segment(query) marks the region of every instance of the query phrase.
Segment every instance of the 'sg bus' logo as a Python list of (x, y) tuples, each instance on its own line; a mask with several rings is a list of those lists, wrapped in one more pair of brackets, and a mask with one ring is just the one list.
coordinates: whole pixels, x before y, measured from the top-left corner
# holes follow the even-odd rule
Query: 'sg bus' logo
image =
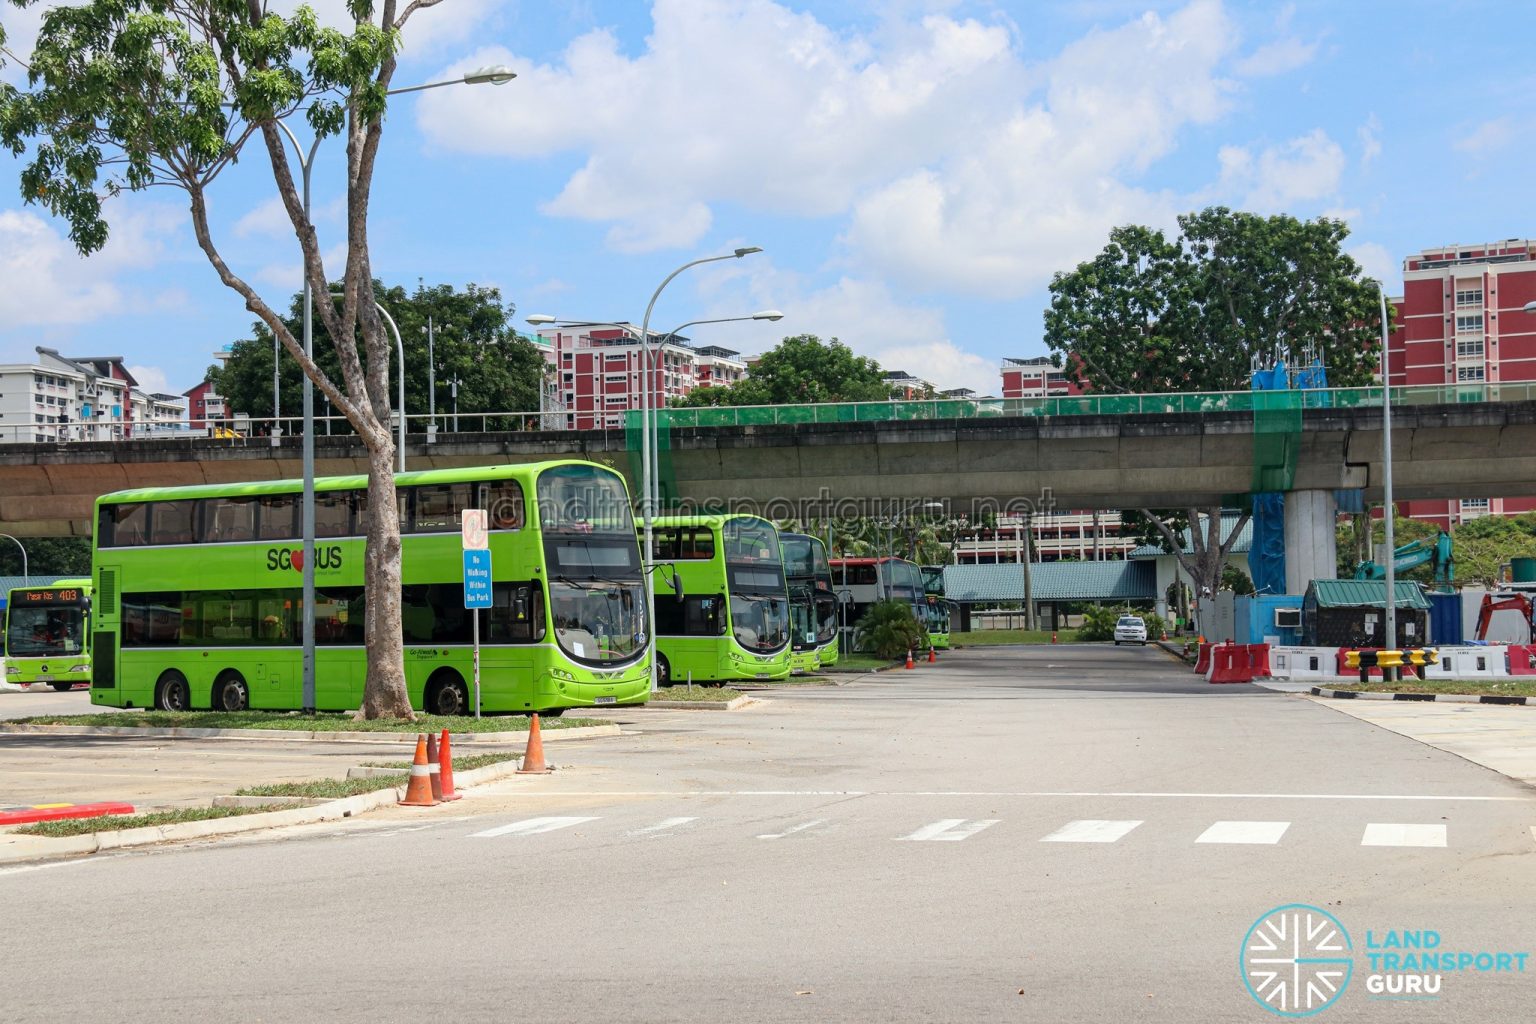
[(1301, 904), (1291, 904), (1268, 911), (1251, 926), (1244, 938), (1240, 952), (1240, 969), (1246, 988), (1257, 1003), (1274, 1014), (1287, 1017), (1303, 1017), (1315, 1015), (1334, 1003), (1345, 991), (1353, 971), (1352, 944), (1346, 929), (1334, 916), (1318, 908)]
[[(266, 567), (268, 571), (288, 570), (302, 571), (304, 564), (303, 549), (274, 548), (268, 550), (266, 557)], [(315, 548), (317, 570), (338, 570), (342, 568), (342, 551), (339, 544)]]

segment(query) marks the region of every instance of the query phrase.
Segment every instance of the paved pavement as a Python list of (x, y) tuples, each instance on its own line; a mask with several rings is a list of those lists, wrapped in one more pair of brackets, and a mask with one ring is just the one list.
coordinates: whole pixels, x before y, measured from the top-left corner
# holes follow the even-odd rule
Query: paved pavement
[(1329, 698), (1307, 698), (1325, 707), (1439, 748), (1536, 787), (1536, 708), (1525, 706), (1504, 706), (1434, 702), (1401, 702), (1358, 700), (1343, 701)]
[(961, 652), (912, 672), (883, 673), (848, 686), (775, 693), (770, 704), (731, 714), (616, 712), (637, 734), (560, 753), (561, 772), (484, 786), (456, 805), (235, 839), (0, 871), (0, 897), (36, 949), (90, 948), (89, 986), (81, 987), (78, 957), (35, 958), (6, 1001), (19, 1020), (79, 1020), (110, 1010), (117, 1020), (406, 1020), (433, 1013), (461, 1020), (1261, 1021), (1275, 1019), (1249, 995), (1237, 964), (1250, 927), (1272, 907), (1305, 902), (1333, 914), (1353, 937), (1354, 978), (1325, 1021), (1466, 1021), (1525, 1020), (1536, 997), (1532, 974), (1446, 973), (1437, 999), (1406, 1005), (1371, 998), (1366, 943), (1392, 929), (1435, 929), (1447, 949), (1536, 951), (1529, 883), (1536, 865), (1536, 792), (1489, 770), (1317, 704), (1247, 686), (1210, 687), (1155, 650), (1065, 648)]

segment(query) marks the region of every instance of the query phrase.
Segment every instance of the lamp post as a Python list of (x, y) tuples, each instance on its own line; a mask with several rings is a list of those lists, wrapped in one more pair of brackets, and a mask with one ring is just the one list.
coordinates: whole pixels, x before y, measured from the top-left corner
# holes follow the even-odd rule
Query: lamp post
[(642, 439), (643, 543), (641, 554), (646, 583), (648, 621), (652, 627), (648, 631), (647, 653), (650, 660), (650, 689), (653, 694), (657, 689), (654, 625), (655, 618), (654, 589), (651, 579), (652, 563), (652, 536), (657, 484), (654, 461), (655, 447), (652, 436), (653, 425), (651, 396), (653, 371), (648, 324), (656, 302), (667, 285), (682, 272), (698, 265), (737, 258), (763, 251), (759, 246), (738, 247), (729, 254), (692, 260), (674, 269), (655, 289), (646, 308), (641, 327), (642, 362)]
[[(302, 705), (305, 713), (313, 713), (316, 705), (315, 658), (315, 608), (314, 431), (313, 382), (306, 372), (302, 381), (302, 478), (301, 525), (304, 560), (302, 591)], [(498, 65), (480, 68), (456, 79), (387, 91), (386, 95), (396, 95), (456, 84), (505, 84), (517, 76), (510, 68)], [(284, 120), (274, 120), (294, 147), (302, 171), (303, 209), (306, 225), (310, 221), (312, 171), (321, 136), (317, 135), (306, 152)], [(313, 298), (309, 275), (305, 272), (303, 283), (302, 343), (305, 356), (313, 360)], [(274, 421), (277, 414), (277, 370), (274, 358)]]
[[(1383, 391), (1383, 450), (1384, 472), (1385, 581), (1386, 593), (1385, 613), (1386, 647), (1390, 649), (1397, 647), (1395, 577), (1395, 516), (1392, 469), (1391, 404), (1388, 349), (1390, 328), (1385, 293), (1379, 286), (1378, 293), (1380, 306), (1382, 347), (1381, 368)], [(1389, 668), (1384, 670), (1387, 679), (1395, 678), (1396, 670)]]
[[(402, 338), (395, 321), (386, 309), (374, 299), (374, 307), (385, 321), (395, 339), (399, 366), (397, 390), (397, 401), (399, 412), (399, 419), (397, 441), (397, 471), (404, 472), (406, 468), (405, 460), (406, 430), (405, 397), (405, 362)], [(333, 298), (340, 298), (340, 292), (331, 292)]]
[[(654, 638), (655, 619), (652, 550), (653, 507), (657, 496), (655, 470), (652, 459), (655, 449), (650, 436), (651, 365), (648, 320), (657, 297), (668, 282), (689, 267), (708, 262), (741, 257), (762, 250), (756, 247), (737, 249), (732, 255), (713, 257), (694, 261), (675, 270), (653, 294), (640, 334), (642, 383), (641, 390), (642, 439), (641, 493), (643, 525), (642, 567), (647, 603), (647, 652), (651, 663), (650, 680), (652, 693), (657, 689)], [(750, 315), (689, 321), (660, 337), (663, 346), (684, 328), (699, 324), (758, 320), (776, 322), (784, 316), (777, 310), (764, 310)], [(634, 326), (620, 323), (577, 320), (563, 320), (547, 314), (532, 314), (525, 319), (532, 326), (575, 325), (616, 329), (628, 334)]]
[(20, 540), (12, 535), (0, 533), (0, 537), (6, 538), (16, 543), (21, 553), (23, 568), (24, 586), (30, 586), (30, 579), (27, 556), (24, 546)]

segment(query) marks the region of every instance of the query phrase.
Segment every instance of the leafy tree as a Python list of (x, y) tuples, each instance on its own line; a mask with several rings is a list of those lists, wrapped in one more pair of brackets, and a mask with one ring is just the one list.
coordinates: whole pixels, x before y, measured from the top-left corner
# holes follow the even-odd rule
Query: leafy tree
[[(1052, 279), (1050, 308), (1045, 313), (1045, 340), (1083, 387), (1098, 392), (1246, 391), (1254, 361), (1283, 360), (1294, 367), (1320, 359), (1335, 387), (1368, 383), (1380, 349), (1378, 287), (1340, 246), (1349, 232), (1344, 222), (1324, 217), (1305, 222), (1289, 215), (1263, 216), (1214, 207), (1179, 217), (1180, 236), (1172, 241), (1160, 231), (1138, 225), (1115, 228), (1100, 255)], [(1224, 559), (1251, 514), (1243, 510), (1224, 537), (1218, 508), (1142, 509), (1137, 523), (1175, 554), (1200, 593), (1216, 592)], [(1188, 529), (1192, 539), (1186, 552), (1179, 538)]]
[[(88, 537), (41, 538), (21, 538), (19, 542), (25, 546), (27, 572), (33, 576), (89, 576), (91, 572), (91, 543)], [(0, 541), (0, 575), (22, 576), (23, 561), (17, 545)]]
[(1113, 640), (1115, 626), (1120, 614), (1117, 608), (1095, 605), (1084, 610), (1083, 621), (1076, 634), (1078, 640), (1086, 642), (1099, 642)]
[(883, 600), (871, 605), (855, 626), (865, 648), (871, 650), (877, 657), (891, 659), (901, 657), (907, 653), (927, 646), (927, 631), (917, 622), (911, 605), (903, 601)]
[(881, 401), (891, 398), (891, 390), (878, 363), (868, 357), (858, 356), (835, 338), (825, 343), (815, 335), (796, 335), (784, 338), (779, 345), (763, 354), (753, 367), (750, 376), (729, 386), (702, 388), (674, 401), (678, 406), (726, 406)]
[[(351, 32), (321, 27), (312, 9), (302, 5), (287, 17), (254, 0), (89, 0), (47, 10), (30, 63), (28, 89), (0, 93), (0, 141), (26, 162), (20, 180), (24, 201), (44, 206), (69, 224), (69, 236), (83, 256), (99, 251), (108, 238), (104, 201), (128, 192), (166, 185), (185, 193), (197, 245), (223, 284), (243, 300), (360, 436), (369, 458), (365, 637), (368, 670), (360, 715), (413, 717), (405, 686), (401, 629), (400, 542), (393, 470), (395, 453), (390, 421), (389, 355), (392, 346), (373, 301), (369, 229), (370, 197), (403, 30), (413, 13), (440, 1), (350, 0)], [(209, 194), (221, 173), (242, 156), (269, 171), (291, 226), (320, 321), (335, 344), (339, 381), (308, 355), (282, 315), (224, 260), (208, 218)], [(318, 141), (337, 134), (345, 137), (346, 260), (342, 275), (327, 274), (316, 231), (306, 211), (280, 122), (301, 114)], [(339, 278), (345, 297), (337, 304), (324, 300), (330, 283)], [(10, 0), (18, 8), (34, 7), (39, 0)]]
[[(413, 418), (428, 412), (428, 320), (432, 325), (439, 425), (452, 409), (450, 381), (460, 381), (458, 406), (461, 412), (494, 411), (537, 411), (546, 362), (540, 349), (511, 326), (513, 309), (503, 304), (498, 290), (470, 284), (462, 292), (449, 285), (419, 286), (412, 292), (374, 282), (376, 301), (393, 315), (401, 332), (406, 362), (406, 408)], [(272, 414), (273, 331), (259, 320), (252, 327), (252, 336), (233, 342), (227, 363), (209, 368), (209, 377), (232, 411), (264, 419)], [(286, 358), (281, 361), (281, 408), (286, 416), (299, 411), (302, 375), (297, 363)], [(338, 356), (321, 323), (315, 324), (317, 362), (332, 378), (339, 375)], [(301, 332), (302, 295), (295, 295), (284, 321), (291, 332)], [(398, 380), (398, 358), (390, 360), (391, 394)], [(494, 429), (519, 429), (522, 421), (494, 423)], [(420, 419), (411, 426), (419, 430)]]
[(1232, 591), (1235, 595), (1251, 595), (1256, 591), (1248, 574), (1238, 567), (1229, 563), (1222, 568), (1219, 589)]

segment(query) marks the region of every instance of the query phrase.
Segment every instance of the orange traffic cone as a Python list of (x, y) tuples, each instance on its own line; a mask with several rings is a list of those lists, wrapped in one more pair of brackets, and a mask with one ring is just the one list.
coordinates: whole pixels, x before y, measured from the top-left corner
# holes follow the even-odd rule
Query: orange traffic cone
[(906, 658), (904, 669), (910, 670), (915, 668), (912, 648), (909, 648)]
[(529, 736), (526, 750), (522, 764), (516, 773), (521, 774), (547, 774), (552, 770), (546, 764), (543, 752), (539, 718), (538, 714), (534, 713), (531, 717)]
[(438, 742), (435, 734), (427, 734), (427, 751), (429, 775), (434, 801), (441, 802), (443, 798), (442, 793)]
[(416, 750), (405, 798), (399, 801), (400, 805), (425, 807), (434, 806), (437, 802), (433, 795), (427, 756), (426, 735), (418, 735)]
[(461, 799), (462, 795), (456, 792), (454, 785), (450, 736), (449, 730), (443, 729), (439, 743), (441, 799), (445, 802)]
[(1052, 633), (1051, 643), (1055, 645), (1058, 641), (1057, 638), (1057, 634), (1054, 630)]
[(936, 662), (936, 648), (930, 647), (928, 654), (928, 662), (931, 664)]

